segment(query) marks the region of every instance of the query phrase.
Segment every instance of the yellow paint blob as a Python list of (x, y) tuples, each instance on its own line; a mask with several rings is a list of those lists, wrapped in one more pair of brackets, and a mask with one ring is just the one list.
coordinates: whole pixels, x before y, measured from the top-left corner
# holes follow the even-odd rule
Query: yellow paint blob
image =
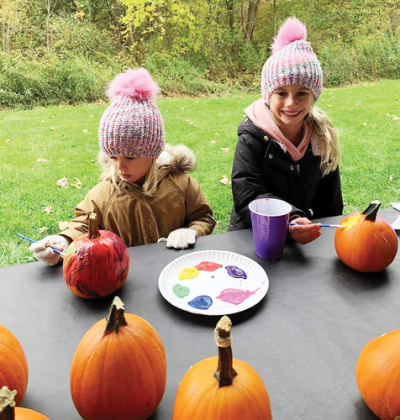
[(351, 216), (349, 216), (347, 220), (341, 223), (345, 228), (345, 230), (349, 230), (359, 222), (361, 214), (359, 213)]
[(199, 272), (197, 268), (195, 267), (190, 267), (188, 268), (184, 268), (179, 275), (179, 280), (190, 279), (192, 279), (198, 276), (199, 274)]

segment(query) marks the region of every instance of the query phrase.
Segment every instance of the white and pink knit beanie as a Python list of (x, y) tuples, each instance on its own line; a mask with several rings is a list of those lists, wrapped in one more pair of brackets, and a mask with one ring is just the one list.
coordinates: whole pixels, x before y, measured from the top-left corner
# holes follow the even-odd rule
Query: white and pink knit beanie
[(164, 149), (165, 141), (165, 135), (163, 121), (159, 110), (154, 100), (160, 89), (156, 82), (154, 82), (147, 70), (143, 68), (134, 70), (129, 69), (115, 77), (106, 93), (112, 101), (110, 106), (106, 109), (101, 118), (99, 130), (99, 142), (101, 150), (109, 156), (116, 156), (157, 158)]
[(314, 96), (315, 101), (317, 101), (322, 91), (323, 85), (323, 76), (321, 67), (319, 61), (312, 48), (309, 42), (306, 41), (307, 31), (305, 25), (296, 18), (288, 18), (280, 28), (272, 46), (271, 45), (272, 54), (263, 66), (261, 82), (261, 89), (264, 102), (269, 105), (271, 95), (277, 88), (289, 85), (296, 85), (303, 86), (311, 90)]

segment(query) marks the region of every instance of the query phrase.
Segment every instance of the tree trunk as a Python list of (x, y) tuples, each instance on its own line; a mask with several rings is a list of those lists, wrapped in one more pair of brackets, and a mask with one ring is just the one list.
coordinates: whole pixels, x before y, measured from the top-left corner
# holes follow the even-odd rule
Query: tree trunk
[(250, 1), (248, 7), (248, 14), (245, 33), (246, 39), (249, 42), (251, 42), (255, 25), (255, 21), (257, 14), (259, 6), (261, 0), (253, 0), (255, 1)]
[(230, 31), (233, 32), (234, 28), (234, 11), (233, 4), (234, 0), (226, 0), (226, 4), (228, 16), (228, 20)]

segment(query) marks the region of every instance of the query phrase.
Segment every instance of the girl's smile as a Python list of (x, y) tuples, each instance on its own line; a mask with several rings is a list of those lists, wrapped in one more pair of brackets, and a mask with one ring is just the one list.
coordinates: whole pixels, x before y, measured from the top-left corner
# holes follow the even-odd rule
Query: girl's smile
[(304, 119), (309, 112), (314, 102), (314, 98), (312, 92), (306, 87), (294, 85), (289, 85), (278, 88), (274, 91), (270, 97), (270, 109), (277, 121), (283, 134), (291, 141), (296, 143), (301, 136)]

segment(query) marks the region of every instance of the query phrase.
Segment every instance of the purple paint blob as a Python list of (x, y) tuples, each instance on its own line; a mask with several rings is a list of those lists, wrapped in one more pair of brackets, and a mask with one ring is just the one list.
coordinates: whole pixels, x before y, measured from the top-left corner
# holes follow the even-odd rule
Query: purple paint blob
[(257, 290), (251, 291), (247, 290), (247, 291), (239, 289), (232, 288), (228, 288), (221, 291), (220, 295), (216, 297), (216, 298), (228, 303), (236, 305), (240, 304), (248, 298), (256, 293), (260, 288), (255, 289)]
[(192, 300), (193, 301), (188, 302), (188, 305), (196, 309), (207, 310), (213, 303), (212, 298), (209, 296), (205, 295), (201, 295), (196, 297)]
[(245, 271), (235, 266), (225, 266), (229, 275), (232, 277), (236, 278), (240, 278), (247, 279), (247, 275)]

